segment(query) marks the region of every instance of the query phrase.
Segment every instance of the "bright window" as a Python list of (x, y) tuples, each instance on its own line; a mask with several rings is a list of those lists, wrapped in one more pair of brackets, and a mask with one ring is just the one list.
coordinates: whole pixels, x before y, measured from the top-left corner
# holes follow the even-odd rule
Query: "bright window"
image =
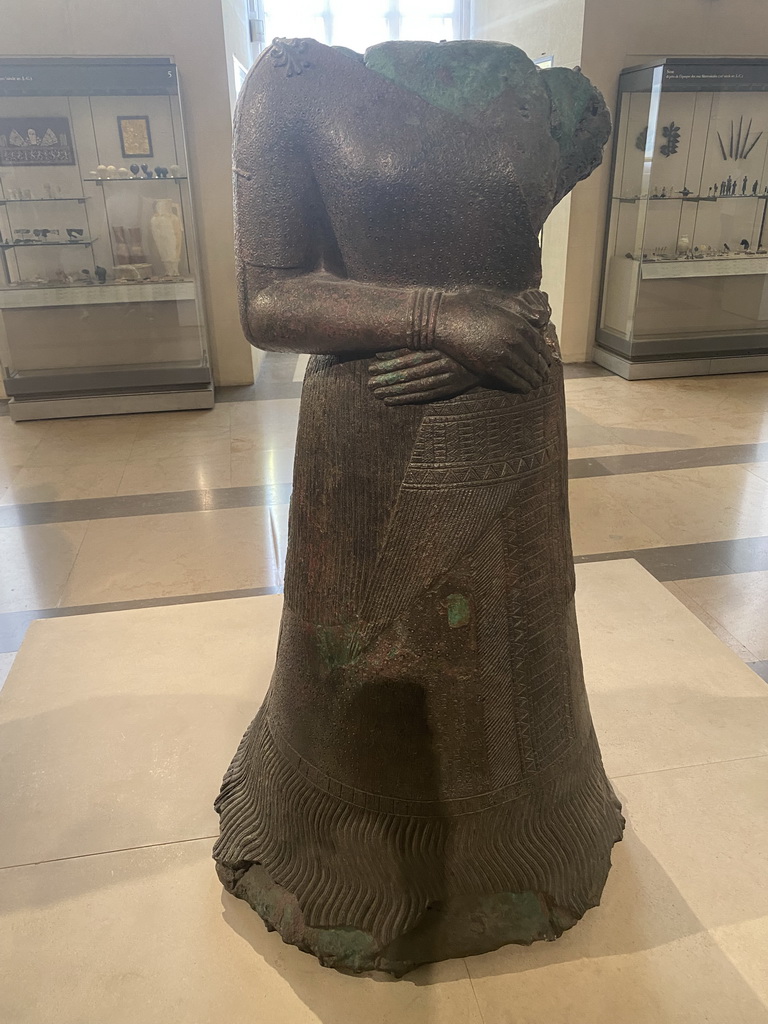
[(462, 36), (462, 22), (463, 0), (367, 0), (363, 3), (357, 0), (263, 0), (264, 37), (266, 45), (275, 37), (311, 37), (330, 45), (340, 45), (361, 52), (376, 43), (391, 39), (410, 39), (436, 41), (455, 39)]

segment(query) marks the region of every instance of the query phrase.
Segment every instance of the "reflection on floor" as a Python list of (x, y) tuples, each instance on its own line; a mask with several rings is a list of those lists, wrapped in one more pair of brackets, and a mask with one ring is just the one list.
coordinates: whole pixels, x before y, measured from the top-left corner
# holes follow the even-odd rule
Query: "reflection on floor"
[(768, 982), (764, 967), (768, 932), (768, 799), (768, 687), (636, 561), (611, 559), (577, 566), (579, 617), (591, 705), (606, 764), (629, 818), (624, 841), (616, 847), (602, 905), (557, 941), (422, 968), (399, 982), (376, 974), (358, 978), (326, 969), (266, 930), (248, 906), (222, 892), (209, 855), (217, 823), (211, 804), (225, 766), (265, 690), (272, 666), (281, 602), (277, 595), (62, 617), (33, 625), (0, 701), (0, 821), (12, 824), (0, 832), (0, 959), (6, 975), (0, 990), (0, 1021), (17, 1024), (506, 1024), (768, 1024)]
[[(280, 590), (297, 419), (305, 357), (267, 354), (255, 386), (219, 389), (217, 407), (210, 411), (15, 424), (0, 415), (0, 556), (4, 569), (0, 586), (0, 674), (34, 618), (270, 593)], [(572, 529), (577, 562), (635, 557), (764, 678), (768, 675), (768, 617), (762, 614), (768, 594), (768, 374), (628, 382), (590, 365), (566, 367), (570, 441)]]

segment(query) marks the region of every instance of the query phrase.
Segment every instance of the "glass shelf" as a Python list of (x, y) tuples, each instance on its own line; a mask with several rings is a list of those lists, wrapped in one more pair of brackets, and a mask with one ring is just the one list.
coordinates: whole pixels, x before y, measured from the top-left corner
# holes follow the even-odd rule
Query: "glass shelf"
[(749, 275), (757, 275), (764, 276), (768, 271), (768, 256), (761, 254), (749, 254), (751, 255), (714, 257), (698, 260), (650, 260), (640, 262), (642, 279), (648, 280), (693, 278), (704, 277), (735, 277)]
[(21, 249), (32, 249), (43, 246), (88, 246), (99, 240), (97, 238), (85, 240), (55, 241), (36, 241), (24, 242), (4, 243), (0, 244), (0, 249), (7, 250), (16, 248)]
[(120, 177), (110, 178), (87, 178), (83, 179), (84, 182), (98, 184), (111, 183), (148, 182), (169, 182), (184, 181), (188, 180), (187, 176), (178, 176), (174, 177), (170, 176), (164, 178), (162, 177), (153, 176), (152, 178), (142, 177), (118, 178)]
[(759, 193), (755, 195), (751, 194), (744, 195), (718, 196), (703, 196), (697, 195), (681, 196), (677, 195), (669, 196), (637, 196), (631, 197), (617, 196), (613, 196), (612, 199), (621, 203), (636, 203), (641, 201), (664, 202), (713, 202), (723, 200), (768, 200), (768, 193)]
[(197, 293), (195, 283), (189, 280), (174, 282), (111, 282), (103, 284), (79, 282), (64, 286), (43, 285), (0, 288), (0, 309), (109, 304), (125, 302), (194, 301)]
[(0, 205), (15, 203), (63, 202), (70, 202), (85, 203), (89, 197), (81, 196), (79, 197), (50, 197), (35, 199), (10, 199), (0, 198)]
[[(629, 379), (768, 370), (768, 131), (762, 131), (768, 109), (768, 58), (710, 58), (688, 57), (666, 59), (622, 71), (615, 121), (611, 197), (605, 243), (601, 305), (593, 360)], [(748, 158), (739, 132), (748, 129)], [(675, 127), (673, 149), (666, 141)]]
[[(168, 58), (140, 56), (132, 58), (21, 58), (0, 56), (0, 105), (4, 118), (42, 135), (50, 128), (59, 139), (65, 164), (0, 166), (0, 376), (10, 401), (9, 416), (19, 420), (212, 407), (213, 394), (191, 185), (196, 178), (186, 154), (176, 68)], [(152, 142), (153, 156), (120, 155), (120, 122), (137, 120)]]

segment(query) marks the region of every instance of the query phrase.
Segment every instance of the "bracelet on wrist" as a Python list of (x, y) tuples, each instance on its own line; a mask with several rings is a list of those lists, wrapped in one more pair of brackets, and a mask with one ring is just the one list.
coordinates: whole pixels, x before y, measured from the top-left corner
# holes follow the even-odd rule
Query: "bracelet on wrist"
[(429, 288), (417, 288), (411, 295), (409, 305), (406, 345), (409, 349), (418, 350), (426, 350), (434, 347), (437, 324), (437, 319), (443, 295), (441, 290)]

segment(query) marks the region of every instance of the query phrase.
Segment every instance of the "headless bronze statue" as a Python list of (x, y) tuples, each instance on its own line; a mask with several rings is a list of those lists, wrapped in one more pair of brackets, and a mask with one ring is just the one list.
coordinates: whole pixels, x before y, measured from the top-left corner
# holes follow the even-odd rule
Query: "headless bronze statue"
[(301, 404), (279, 651), (269, 694), (233, 758), (217, 802), (222, 832), (213, 852), (225, 887), (251, 904), (271, 928), (330, 967), (402, 973), (421, 963), (556, 937), (598, 903), (624, 819), (602, 766), (584, 687), (575, 613), (567, 498), (567, 457), (561, 361), (541, 276), (538, 234), (552, 207), (599, 164), (611, 124), (601, 96), (577, 70), (540, 70), (515, 46), (482, 42), (386, 42), (361, 55), (308, 40), (276, 40), (250, 71), (236, 116), (235, 173), (238, 272), (244, 330), (251, 343), (268, 350), (311, 353)]

